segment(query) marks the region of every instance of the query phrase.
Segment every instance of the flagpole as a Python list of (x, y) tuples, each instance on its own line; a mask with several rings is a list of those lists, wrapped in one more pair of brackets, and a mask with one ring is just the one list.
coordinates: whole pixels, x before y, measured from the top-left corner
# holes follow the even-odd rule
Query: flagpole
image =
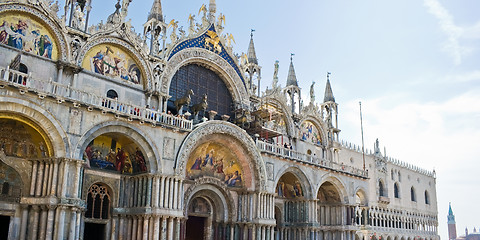
[(362, 110), (361, 105), (361, 101), (359, 101), (360, 111), (361, 128), (362, 145), (362, 149), (363, 163), (363, 169), (365, 172), (365, 159), (364, 144), (364, 140), (363, 127)]

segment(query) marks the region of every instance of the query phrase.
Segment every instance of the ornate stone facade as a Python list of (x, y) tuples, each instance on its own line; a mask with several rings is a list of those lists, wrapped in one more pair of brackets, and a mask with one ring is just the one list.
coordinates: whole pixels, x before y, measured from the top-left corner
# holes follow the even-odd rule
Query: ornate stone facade
[[(137, 34), (125, 19), (130, 0), (119, 1), (106, 23), (87, 25), (92, 1), (65, 1), (65, 15), (58, 17), (59, 3), (45, 0), (0, 0), (0, 125), (0, 205), (0, 239), (270, 239), (296, 239), (359, 240), (376, 239), (407, 240), (420, 239), (437, 240), (436, 174), (382, 155), (376, 142), (374, 151), (361, 152), (360, 147), (339, 140), (338, 108), (328, 78), (324, 102), (303, 106), (292, 62), (286, 87), (282, 88), (278, 80), (278, 62), (272, 88), (261, 94), (253, 79), (260, 81), (261, 76), (252, 37), (247, 54), (235, 55), (231, 46), (232, 34), (222, 33), (225, 16), (216, 14), (215, 1), (202, 5), (198, 24), (190, 15), (188, 35), (174, 21), (164, 22), (160, 0), (154, 0), (143, 34)], [(213, 72), (221, 81), (198, 80), (195, 74), (178, 78), (176, 85), (179, 96), (196, 94), (182, 79), (194, 81), (207, 94), (197, 98), (205, 102), (176, 101), (169, 96), (172, 80), (182, 67), (193, 64)], [(233, 102), (227, 113), (220, 114), (208, 107), (215, 102)], [(24, 21), (30, 20), (39, 28), (49, 30), (48, 38), (27, 27)], [(53, 47), (59, 51), (56, 59), (43, 54)], [(220, 95), (210, 89), (226, 89), (231, 93)], [(167, 26), (173, 26), (173, 32), (167, 35)], [(122, 62), (121, 56), (132, 61), (128, 64)]]

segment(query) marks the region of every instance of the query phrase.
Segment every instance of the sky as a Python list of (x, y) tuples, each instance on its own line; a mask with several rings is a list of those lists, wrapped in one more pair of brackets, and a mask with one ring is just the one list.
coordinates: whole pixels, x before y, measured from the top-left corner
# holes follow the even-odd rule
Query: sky
[[(339, 127), (342, 131), (339, 137), (355, 144), (361, 144), (359, 112), (359, 100), (362, 104), (365, 144), (371, 150), (377, 137), (389, 156), (431, 170), (435, 169), (437, 186), (439, 233), (442, 238), (447, 238), (447, 210), (450, 201), (456, 217), (458, 234), (463, 234), (466, 226), (472, 231), (473, 227), (480, 228), (480, 208), (475, 204), (480, 202), (480, 142), (480, 42), (480, 0), (404, 0), (400, 1), (380, 0), (349, 1), (345, 0), (301, 0), (297, 1), (277, 0), (217, 0), (217, 15), (222, 12), (226, 17), (225, 33), (232, 33), (235, 39), (234, 52), (238, 53), (247, 52), (251, 29), (255, 29), (254, 38), (257, 56), (262, 67), (261, 90), (272, 84), (274, 60), (280, 61), (279, 77), (281, 85), (285, 86), (291, 53), (295, 54), (293, 63), (306, 105), (309, 101), (308, 91), (314, 80), (317, 103), (323, 100), (327, 72), (331, 72), (331, 83), (336, 101), (339, 105)], [(199, 21), (198, 10), (202, 4), (208, 4), (208, 0), (162, 0), (162, 6), (166, 21), (176, 20), (188, 30), (187, 18), (191, 12)], [(129, 8), (129, 16), (137, 33), (141, 33), (153, 0), (133, 0)], [(115, 1), (94, 0), (90, 23), (97, 23), (115, 11)]]

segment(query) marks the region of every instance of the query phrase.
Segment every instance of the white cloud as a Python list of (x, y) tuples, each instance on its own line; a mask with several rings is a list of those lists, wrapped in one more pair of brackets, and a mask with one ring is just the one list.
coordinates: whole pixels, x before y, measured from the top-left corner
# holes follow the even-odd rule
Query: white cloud
[[(478, 175), (480, 150), (479, 146), (480, 132), (480, 90), (473, 90), (440, 102), (421, 102), (409, 100), (395, 104), (391, 104), (391, 95), (373, 99), (362, 99), (362, 105), (365, 133), (365, 145), (370, 148), (378, 136), (380, 144), (387, 147), (387, 155), (429, 170), (435, 169), (437, 173), (437, 192), (439, 216), (439, 233), (443, 239), (446, 235), (446, 218), (449, 200), (454, 205), (458, 229), (462, 229), (469, 224), (474, 224), (476, 220), (475, 216), (480, 215), (480, 209), (472, 209), (467, 203), (465, 199), (480, 199), (480, 192), (471, 189), (477, 189), (479, 184)], [(342, 130), (342, 138), (349, 139), (360, 139), (360, 126), (358, 101), (351, 101), (341, 106), (340, 110), (342, 122), (339, 123)], [(362, 142), (353, 140), (357, 144)]]
[(472, 26), (466, 27), (462, 27), (455, 24), (453, 16), (449, 12), (438, 0), (424, 0), (424, 5), (427, 7), (428, 11), (438, 19), (440, 27), (447, 36), (448, 38), (443, 47), (445, 51), (446, 51), (452, 55), (455, 64), (457, 65), (461, 64), (463, 57), (473, 51), (473, 47), (464, 46), (461, 42), (462, 39), (480, 39), (480, 22), (479, 22)]

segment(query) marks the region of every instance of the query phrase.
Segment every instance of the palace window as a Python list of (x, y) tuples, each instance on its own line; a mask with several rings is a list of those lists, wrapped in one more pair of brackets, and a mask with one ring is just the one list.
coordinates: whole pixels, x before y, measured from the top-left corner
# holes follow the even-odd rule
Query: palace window
[(412, 185), (411, 190), (411, 201), (416, 202), (416, 195), (414, 187)]
[(428, 191), (425, 191), (424, 196), (425, 194), (425, 204), (428, 204), (426, 205), (430, 204), (430, 200)]
[(386, 196), (386, 195), (383, 182), (381, 181), (379, 181), (379, 196), (384, 197), (382, 196)]
[(394, 197), (396, 198), (400, 198), (399, 186), (398, 183), (395, 183), (394, 186)]
[(99, 183), (94, 183), (90, 188), (87, 195), (87, 209), (85, 215), (86, 218), (103, 219), (109, 219), (110, 202), (111, 202), (109, 193), (107, 187)]

